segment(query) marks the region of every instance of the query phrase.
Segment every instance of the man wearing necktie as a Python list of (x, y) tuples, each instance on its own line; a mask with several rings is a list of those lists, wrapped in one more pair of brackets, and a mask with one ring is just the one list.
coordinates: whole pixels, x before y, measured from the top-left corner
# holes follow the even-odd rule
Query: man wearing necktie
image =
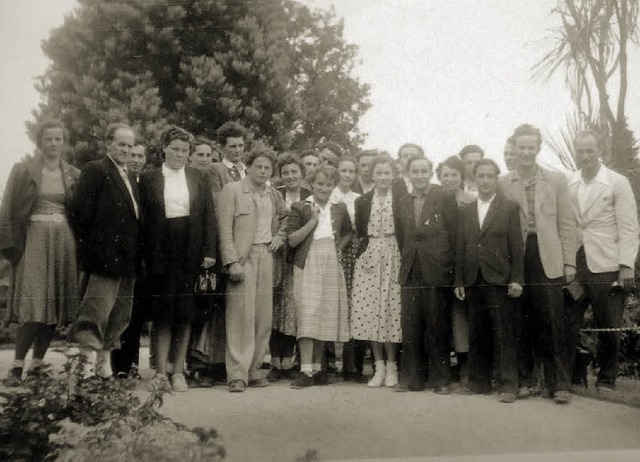
[(217, 141), (223, 148), (223, 158), (221, 162), (212, 165), (212, 185), (214, 197), (218, 195), (226, 183), (239, 181), (245, 177), (245, 167), (242, 161), (245, 146), (244, 142), (245, 130), (241, 125), (235, 122), (227, 122), (220, 127), (217, 132)]
[(96, 374), (104, 378), (112, 376), (109, 351), (120, 347), (120, 336), (129, 324), (131, 314), (134, 285), (139, 264), (138, 252), (139, 242), (140, 214), (137, 181), (127, 173), (127, 166), (134, 143), (134, 132), (127, 124), (111, 124), (107, 129), (107, 155), (103, 158), (89, 163), (83, 168), (70, 209), (71, 222), (78, 241), (78, 255), (86, 283), (86, 288), (76, 322), (72, 325), (69, 335), (70, 340), (78, 343), (83, 354), (90, 358), (93, 350), (97, 351)]
[[(601, 164), (602, 140), (597, 133), (590, 131), (579, 133), (574, 142), (574, 149), (577, 166), (580, 170), (571, 177), (569, 185), (571, 204), (578, 227), (578, 248), (576, 258), (576, 280), (582, 290), (574, 291), (578, 302), (568, 307), (569, 328), (568, 357), (568, 370), (572, 371), (577, 346), (586, 308), (591, 303), (596, 328), (616, 328), (621, 326), (625, 302), (625, 290), (629, 284), (633, 283), (635, 262), (639, 246), (637, 210), (634, 196), (628, 179)], [(619, 346), (619, 334), (615, 332), (600, 332), (599, 337), (598, 362), (600, 368), (597, 381), (598, 391), (609, 392), (614, 387), (617, 373)]]

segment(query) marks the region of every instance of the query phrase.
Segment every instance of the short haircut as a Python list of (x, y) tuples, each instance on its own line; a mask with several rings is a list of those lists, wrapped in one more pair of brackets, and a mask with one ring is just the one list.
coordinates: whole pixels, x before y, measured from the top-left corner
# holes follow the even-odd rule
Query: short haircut
[(38, 124), (36, 130), (36, 144), (38, 148), (41, 148), (41, 140), (45, 130), (53, 128), (58, 128), (62, 130), (63, 138), (64, 143), (68, 142), (68, 138), (69, 136), (68, 131), (65, 126), (60, 120), (56, 119), (45, 119)]
[(311, 156), (318, 158), (318, 153), (313, 149), (309, 148), (301, 150), (299, 155), (300, 159), (303, 159), (304, 157)]
[(371, 165), (371, 172), (373, 172), (378, 164), (385, 164), (389, 165), (394, 176), (396, 175), (397, 171), (397, 167), (396, 162), (390, 155), (386, 154), (378, 154), (374, 159)]
[(495, 171), (496, 175), (496, 177), (500, 176), (501, 171), (498, 165), (494, 160), (486, 158), (483, 158), (474, 165), (473, 174), (474, 172), (474, 176), (480, 166), (486, 166), (488, 165), (493, 167)]
[(220, 126), (216, 132), (217, 141), (222, 147), (226, 146), (227, 140), (229, 138), (236, 138), (240, 137), (244, 138), (246, 135), (246, 130), (242, 125), (237, 122), (229, 121)]
[(318, 146), (318, 151), (322, 151), (323, 149), (327, 149), (334, 153), (339, 157), (342, 157), (344, 154), (344, 148), (340, 145), (337, 143), (333, 141), (326, 141), (322, 143)]
[(308, 183), (313, 183), (318, 175), (321, 174), (326, 175), (324, 176), (335, 184), (339, 183), (338, 182), (338, 170), (334, 167), (330, 165), (320, 165), (311, 176)]
[(511, 137), (512, 141), (513, 139), (514, 146), (518, 137), (525, 136), (533, 136), (537, 137), (538, 141), (538, 145), (540, 146), (542, 142), (542, 136), (540, 130), (534, 126), (530, 124), (522, 124), (515, 129)]
[(601, 134), (594, 130), (588, 129), (587, 130), (583, 130), (578, 133), (575, 137), (574, 142), (580, 138), (584, 138), (590, 136), (592, 136), (596, 141), (598, 148), (602, 153), (606, 149), (605, 142), (605, 138)]
[(340, 158), (339, 158), (337, 164), (338, 162), (338, 168), (342, 163), (346, 162), (348, 162), (352, 163), (357, 169), (357, 161), (355, 157), (351, 156), (345, 156)]
[(410, 148), (417, 149), (422, 156), (426, 156), (424, 150), (420, 145), (412, 143), (404, 143), (398, 150), (398, 157), (399, 157), (402, 150), (406, 148)]
[(135, 142), (134, 147), (134, 148), (140, 146), (144, 148), (146, 152), (147, 147), (145, 143), (141, 141), (139, 142)]
[(175, 126), (170, 126), (161, 134), (161, 144), (163, 148), (167, 146), (172, 142), (176, 140), (187, 142), (191, 147), (193, 144), (193, 136), (187, 131), (179, 127)]
[(195, 136), (193, 140), (193, 147), (199, 146), (202, 145), (207, 145), (211, 147), (211, 148), (213, 152), (213, 142), (209, 139), (203, 136)]
[(249, 153), (246, 157), (245, 162), (247, 167), (252, 166), (256, 159), (261, 157), (265, 158), (270, 161), (272, 167), (274, 170), (277, 162), (277, 158), (274, 152), (269, 149), (263, 148), (259, 148), (249, 152)]
[(485, 153), (481, 147), (477, 145), (471, 144), (472, 145), (467, 145), (462, 148), (458, 155), (460, 159), (464, 161), (465, 156), (470, 153), (475, 152), (480, 153), (482, 159), (483, 158), (484, 158)]
[(439, 181), (441, 178), (442, 171), (445, 166), (451, 169), (457, 170), (460, 174), (462, 180), (464, 183), (464, 170), (465, 170), (463, 161), (459, 157), (454, 155), (449, 157), (439, 164), (436, 169), (436, 175)]
[(125, 123), (119, 122), (117, 123), (112, 123), (107, 126), (105, 137), (105, 141), (108, 142), (114, 141), (113, 140), (116, 132), (121, 129), (127, 129), (133, 131), (132, 127)]
[(426, 160), (430, 166), (430, 167), (433, 172), (433, 163), (428, 157), (417, 154), (414, 154), (407, 159), (407, 172), (408, 172), (411, 166), (411, 164), (417, 160)]
[(276, 169), (278, 176), (281, 176), (282, 169), (286, 166), (291, 164), (295, 164), (300, 168), (303, 179), (306, 174), (306, 170), (304, 165), (300, 158), (292, 153), (286, 152), (280, 156), (278, 160)]

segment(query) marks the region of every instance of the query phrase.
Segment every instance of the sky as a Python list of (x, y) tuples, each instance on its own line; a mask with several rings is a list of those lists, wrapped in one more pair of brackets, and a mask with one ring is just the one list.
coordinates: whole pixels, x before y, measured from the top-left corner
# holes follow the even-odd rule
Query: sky
[[(359, 46), (359, 63), (355, 70), (357, 77), (371, 85), (371, 108), (362, 119), (360, 127), (368, 136), (365, 147), (386, 150), (394, 155), (401, 144), (411, 141), (422, 145), (431, 159), (438, 162), (458, 152), (464, 144), (477, 144), (483, 147), (488, 156), (500, 161), (505, 140), (520, 123), (531, 123), (539, 127), (545, 136), (556, 134), (573, 108), (561, 75), (548, 82), (532, 80), (532, 67), (550, 46), (549, 30), (555, 22), (549, 11), (556, 0), (365, 0), (302, 0), (309, 5), (325, 9), (333, 5), (338, 16), (345, 20), (345, 40)], [(75, 0), (0, 0), (0, 56), (4, 65), (0, 77), (0, 138), (3, 148), (0, 170), (0, 187), (4, 182), (12, 164), (34, 149), (26, 134), (25, 123), (41, 98), (34, 87), (37, 76), (42, 75), (49, 64), (39, 47), (52, 28), (59, 26), (76, 5)], [(640, 51), (634, 46), (630, 59), (628, 107), (630, 127), (640, 135), (640, 105), (633, 103), (639, 100)], [(557, 167), (559, 163), (544, 147), (539, 159), (543, 163)]]

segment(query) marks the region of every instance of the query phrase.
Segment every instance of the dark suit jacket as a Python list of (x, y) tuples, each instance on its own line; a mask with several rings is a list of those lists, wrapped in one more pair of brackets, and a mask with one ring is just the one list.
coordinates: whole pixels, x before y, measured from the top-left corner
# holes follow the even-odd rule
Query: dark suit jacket
[(505, 197), (503, 193), (499, 192), (491, 203), (481, 229), (479, 225), (477, 206), (477, 200), (460, 208), (459, 232), (457, 243), (455, 278), (455, 287), (472, 285), (476, 280), (480, 269), (485, 280), (494, 285), (505, 285), (512, 282), (523, 284), (524, 258), (524, 247), (522, 239), (520, 224), (519, 207), (518, 203)]
[[(112, 160), (106, 156), (104, 158), (88, 163), (82, 170), (77, 186), (71, 210), (73, 217), (70, 221), (78, 240), (77, 251), (82, 269), (86, 272), (109, 277), (135, 277), (139, 265), (140, 223), (136, 216), (131, 197), (124, 182)], [(141, 212), (137, 183), (133, 175), (129, 175), (132, 191)]]
[[(189, 206), (189, 228), (188, 265), (196, 273), (204, 257), (216, 258), (216, 220), (209, 180), (205, 173), (189, 167), (185, 167), (185, 174), (190, 197)], [(151, 274), (164, 274), (172, 269), (167, 267), (165, 250), (168, 246), (167, 240), (164, 195), (164, 177), (161, 168), (142, 173), (139, 185), (144, 214), (143, 234), (144, 238), (144, 257), (147, 271)]]
[[(358, 197), (355, 201), (355, 223), (356, 235), (360, 240), (357, 256), (359, 256), (366, 251), (369, 242), (368, 235), (368, 227), (371, 211), (373, 198), (375, 191), (375, 189)], [(392, 189), (392, 204), (395, 204), (397, 200)], [(397, 207), (394, 205), (392, 208), (394, 215), (397, 211)]]
[(234, 180), (225, 164), (221, 161), (213, 164), (210, 171), (211, 175), (211, 187), (213, 191), (214, 195), (221, 192), (222, 188), (228, 183), (234, 182), (237, 180)]
[[(351, 238), (352, 226), (345, 203), (331, 204), (331, 220), (336, 246), (341, 249), (348, 243)], [(310, 206), (306, 201), (302, 200), (293, 204), (287, 220), (287, 233), (289, 234), (298, 230), (311, 219), (312, 215)], [(295, 249), (294, 264), (300, 268), (304, 268), (306, 259), (313, 240), (313, 229), (307, 236)]]
[(399, 273), (399, 282), (402, 286), (407, 283), (409, 274), (415, 259), (419, 259), (424, 279), (424, 285), (432, 287), (450, 286), (453, 282), (454, 276), (455, 242), (458, 218), (458, 208), (455, 196), (451, 193), (444, 192), (441, 186), (432, 184), (426, 197), (418, 227), (416, 227), (414, 216), (414, 197), (408, 194), (398, 200), (397, 213), (394, 213), (396, 236), (401, 254), (401, 265)]

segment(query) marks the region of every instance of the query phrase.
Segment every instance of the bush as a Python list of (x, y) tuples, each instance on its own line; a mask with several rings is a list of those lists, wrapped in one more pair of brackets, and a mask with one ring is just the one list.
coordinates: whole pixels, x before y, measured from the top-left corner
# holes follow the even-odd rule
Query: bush
[(106, 380), (95, 377), (84, 379), (82, 373), (84, 357), (70, 354), (59, 379), (53, 377), (48, 365), (28, 375), (21, 388), (0, 395), (5, 400), (0, 417), (0, 460), (39, 460), (145, 461), (149, 460), (160, 461), (178, 460), (197, 461), (222, 460), (225, 456), (224, 448), (217, 443), (216, 430), (190, 429), (163, 416), (157, 409), (162, 405), (164, 390), (154, 390), (144, 403), (132, 393), (136, 380), (132, 377), (122, 380)]

